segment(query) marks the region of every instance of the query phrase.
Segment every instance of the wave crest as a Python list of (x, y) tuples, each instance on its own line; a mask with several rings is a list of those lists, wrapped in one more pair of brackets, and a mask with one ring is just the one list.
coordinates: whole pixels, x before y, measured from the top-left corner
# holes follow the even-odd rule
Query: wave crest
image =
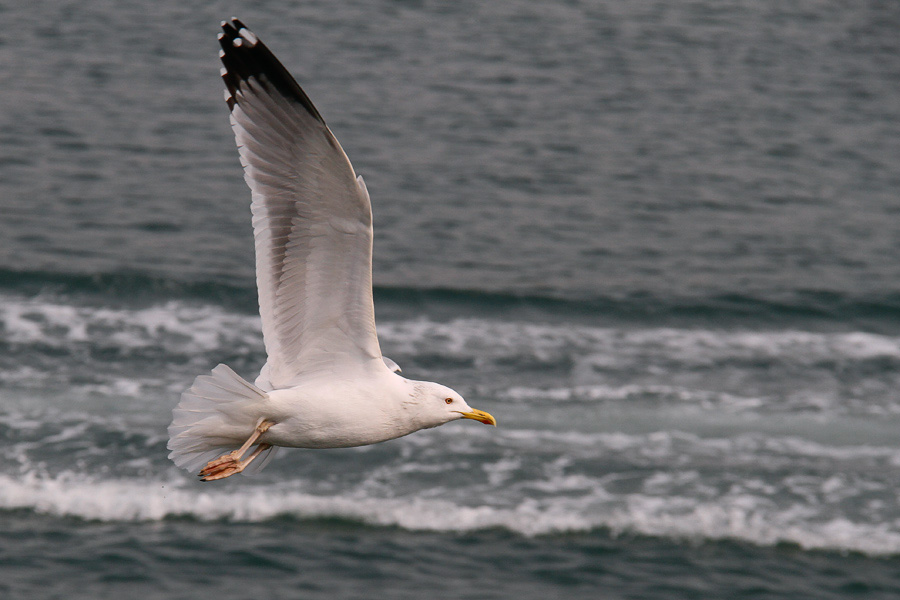
[(150, 521), (187, 517), (205, 521), (258, 522), (287, 517), (299, 520), (341, 519), (378, 527), (397, 527), (411, 531), (462, 532), (497, 528), (528, 536), (607, 531), (614, 535), (640, 535), (696, 542), (732, 540), (763, 546), (794, 544), (804, 549), (860, 553), (876, 556), (900, 555), (900, 531), (890, 523), (855, 522), (840, 516), (825, 518), (808, 509), (793, 507), (774, 509), (764, 499), (743, 493), (717, 502), (677, 496), (666, 498), (635, 493), (616, 503), (601, 491), (588, 498), (595, 509), (586, 512), (585, 499), (558, 499), (553, 502), (524, 500), (514, 506), (462, 505), (448, 501), (417, 498), (377, 498), (352, 495), (314, 495), (291, 489), (265, 490), (247, 488), (201, 491), (170, 483), (124, 480), (93, 480), (70, 474), (51, 479), (34, 476), (15, 478), (0, 474), (0, 508), (7, 510), (30, 510), (36, 513), (101, 521)]

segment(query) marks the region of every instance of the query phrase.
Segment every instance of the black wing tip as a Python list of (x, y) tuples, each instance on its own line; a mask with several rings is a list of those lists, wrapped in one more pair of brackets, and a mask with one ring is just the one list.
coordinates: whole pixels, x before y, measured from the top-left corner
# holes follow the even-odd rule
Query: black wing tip
[(222, 27), (224, 28), (227, 26), (232, 28), (235, 30), (239, 30), (247, 27), (236, 17), (232, 16), (229, 21), (222, 21)]
[(225, 99), (231, 111), (237, 103), (238, 93), (242, 83), (254, 78), (265, 88), (272, 87), (287, 98), (300, 104), (316, 119), (324, 125), (324, 120), (301, 87), (276, 57), (243, 22), (233, 16), (229, 21), (221, 21), (222, 32), (217, 36), (221, 47), (220, 58), (225, 68), (221, 75), (230, 95)]

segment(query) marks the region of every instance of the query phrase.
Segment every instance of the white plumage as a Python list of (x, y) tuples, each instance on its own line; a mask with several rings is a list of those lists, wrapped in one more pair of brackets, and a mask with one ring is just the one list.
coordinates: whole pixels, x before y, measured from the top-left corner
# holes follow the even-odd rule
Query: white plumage
[[(196, 380), (173, 412), (169, 443), (170, 457), (179, 466), (193, 471), (208, 462), (200, 475), (206, 480), (220, 479), (251, 468), (262, 468), (276, 446), (323, 448), (356, 446), (380, 442), (463, 417), (496, 424), (489, 414), (471, 409), (457, 392), (436, 383), (405, 380), (395, 362), (382, 356), (376, 333), (372, 292), (372, 214), (368, 191), (337, 141), (305, 93), (265, 45), (236, 18), (222, 24), (220, 56), (233, 129), (251, 196), (260, 311), (267, 361), (253, 385), (222, 364)], [(222, 450), (242, 447), (215, 460)], [(256, 448), (246, 460), (242, 455), (256, 443)]]

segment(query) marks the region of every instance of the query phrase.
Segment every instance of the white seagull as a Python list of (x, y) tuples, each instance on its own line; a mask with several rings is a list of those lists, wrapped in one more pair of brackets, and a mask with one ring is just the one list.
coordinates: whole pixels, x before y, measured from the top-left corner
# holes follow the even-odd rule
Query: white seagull
[(261, 469), (277, 447), (336, 448), (373, 444), (464, 418), (496, 426), (496, 420), (488, 413), (470, 408), (461, 395), (444, 385), (402, 378), (398, 365), (382, 355), (376, 333), (372, 291), (372, 213), (367, 188), (311, 101), (274, 54), (239, 20), (232, 18), (218, 35), (227, 102), (246, 181), (251, 190), (258, 295), (267, 360), (253, 385), (221, 363), (208, 375), (199, 376), (183, 395), (168, 429), (170, 457), (179, 467), (198, 472), (203, 481), (218, 480), (243, 471), (255, 460), (251, 470)]

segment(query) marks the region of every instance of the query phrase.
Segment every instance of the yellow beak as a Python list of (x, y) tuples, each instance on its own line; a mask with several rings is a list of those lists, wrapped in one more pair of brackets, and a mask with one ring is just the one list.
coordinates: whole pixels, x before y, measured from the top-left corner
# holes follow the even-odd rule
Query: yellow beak
[(488, 413), (474, 408), (471, 412), (459, 412), (463, 418), (472, 419), (488, 425), (492, 425), (496, 427), (497, 425), (496, 419)]

